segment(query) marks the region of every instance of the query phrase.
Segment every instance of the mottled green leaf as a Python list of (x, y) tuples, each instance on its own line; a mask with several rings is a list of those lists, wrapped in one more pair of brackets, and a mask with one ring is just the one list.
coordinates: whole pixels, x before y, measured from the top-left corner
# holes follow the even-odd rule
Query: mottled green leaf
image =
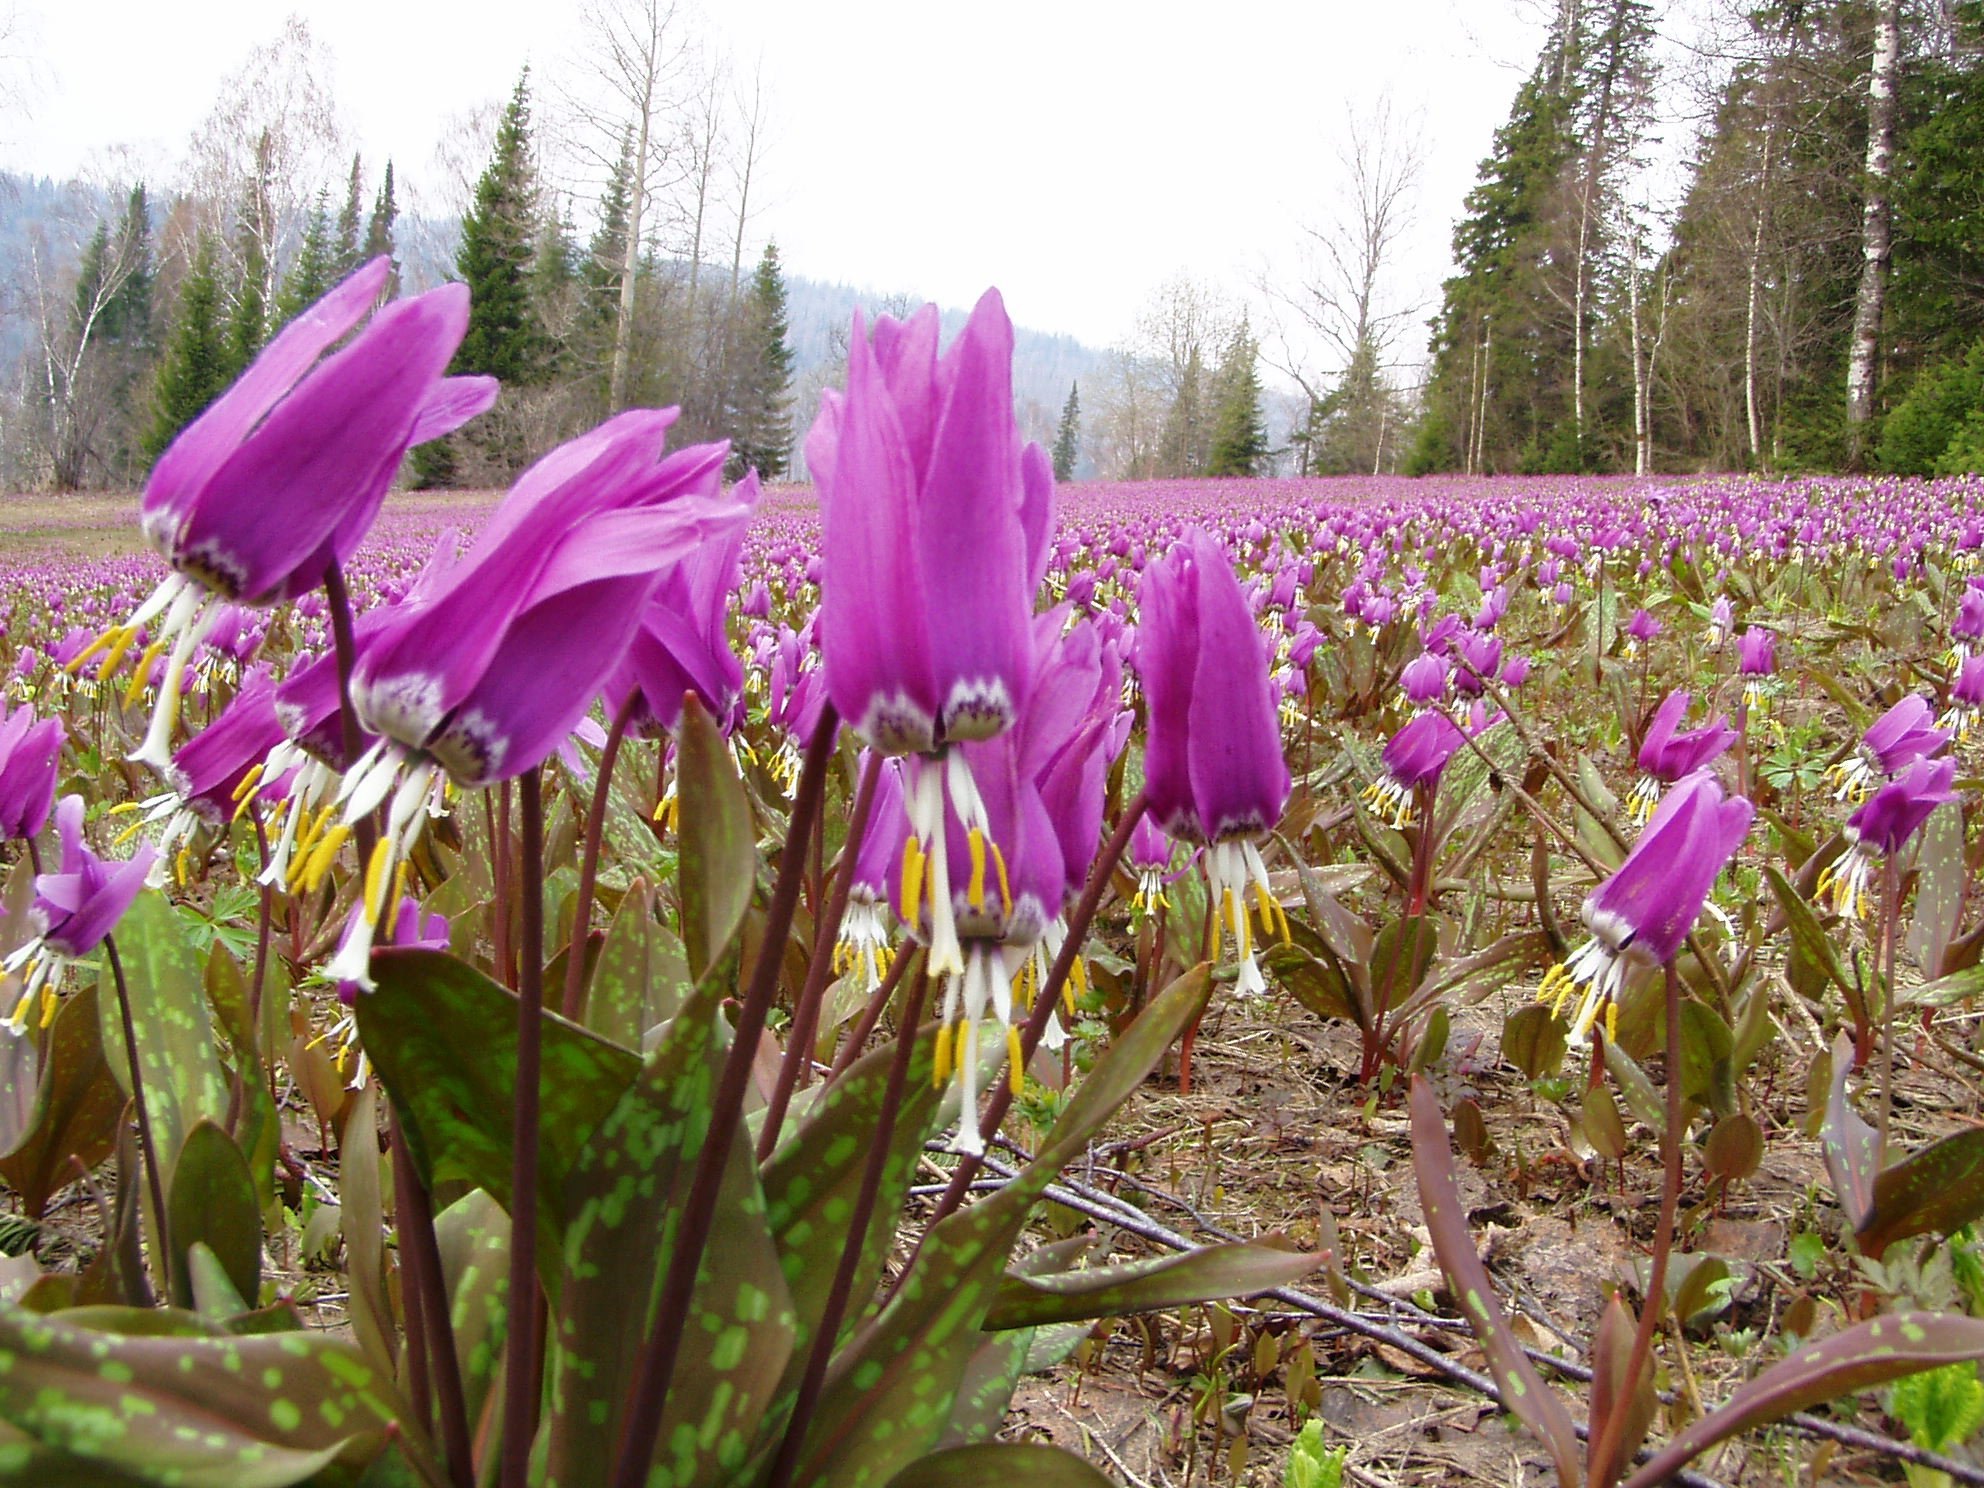
[[(848, 1220), (858, 1196), (896, 1050), (892, 1040), (864, 1055), (810, 1105), (803, 1120), (766, 1163), (762, 1176), (768, 1220), (792, 1300), (798, 1328), (793, 1369), (802, 1367), (844, 1247)], [(910, 1063), (856, 1283), (856, 1298), (864, 1298), (880, 1274), (921, 1152), (936, 1123), (941, 1094), (933, 1084), (934, 1028), (933, 1024), (919, 1035)], [(843, 1338), (861, 1319), (861, 1308), (851, 1306), (842, 1321)]]
[(1315, 957), (1297, 943), (1271, 945), (1262, 956), (1263, 965), (1273, 978), (1311, 1012), (1324, 1019), (1356, 1020), (1361, 1013), (1348, 981), (1335, 967)]
[(1705, 1004), (1688, 998), (1681, 1003), (1681, 1080), (1683, 1097), (1725, 1113), (1733, 1104), (1733, 1034), (1720, 1014)]
[[(177, 915), (161, 894), (148, 890), (141, 893), (116, 928), (115, 942), (126, 977), (139, 1057), (159, 1159), (168, 1171), (194, 1125), (204, 1119), (224, 1122), (229, 1106), (231, 1086), (219, 1057), (217, 1037), (206, 996), (203, 961)], [(98, 998), (102, 1044), (111, 1074), (128, 1093), (129, 1068), (115, 991), (106, 975)]]
[(1086, 1269), (1039, 1275), (1008, 1275), (999, 1286), (982, 1327), (991, 1330), (1033, 1326), (1130, 1314), (1205, 1301), (1249, 1296), (1294, 1282), (1321, 1266), (1321, 1257), (1250, 1242), (1206, 1246), (1194, 1251)]
[(1984, 1321), (1951, 1314), (1907, 1312), (1871, 1319), (1797, 1351), (1739, 1387), (1723, 1405), (1688, 1426), (1629, 1478), (1624, 1488), (1653, 1488), (1711, 1447), (1739, 1433), (1843, 1396), (1951, 1363), (1984, 1358)]
[(1853, 1109), (1847, 1098), (1847, 1078), (1853, 1066), (1852, 1041), (1843, 1033), (1837, 1037), (1830, 1055), (1831, 1069), (1822, 1140), (1825, 1162), (1839, 1203), (1849, 1226), (1858, 1229), (1866, 1220), (1873, 1208), (1875, 1180), (1879, 1172), (1880, 1150), (1878, 1135)]
[(628, 889), (610, 923), (593, 968), (584, 1010), (584, 1024), (603, 1037), (630, 1050), (640, 1050), (645, 1032), (676, 1013), (687, 988), (663, 973), (665, 960), (657, 943), (666, 935), (654, 918), (653, 893), (645, 879), (636, 878)]
[(1508, 1015), (1504, 1021), (1502, 1041), (1503, 1058), (1532, 1080), (1554, 1073), (1564, 1059), (1568, 1046), (1569, 1024), (1543, 1003), (1529, 1003)]
[(506, 1332), (510, 1217), (492, 1196), (478, 1187), (437, 1214), (435, 1226), (468, 1419), (478, 1421), (501, 1370)]
[[(460, 1179), (488, 1190), (507, 1209), (510, 1195), (512, 1116), (515, 1082), (517, 1005), (514, 995), (475, 969), (440, 951), (383, 947), (373, 958), (377, 990), (359, 999), (356, 1010), (364, 1045), (400, 1115), (407, 1144), (430, 1190), (438, 1180)], [(554, 1288), (563, 1230), (569, 1221), (564, 1185), (582, 1147), (640, 1070), (639, 1057), (547, 1011), (542, 1020), (541, 1143), (538, 1211), (546, 1287)]]
[(173, 1165), (166, 1200), (173, 1251), (172, 1292), (175, 1305), (192, 1306), (193, 1296), (186, 1261), (186, 1249), (196, 1242), (207, 1245), (221, 1264), (238, 1295), (251, 1305), (259, 1298), (262, 1236), (260, 1210), (245, 1158), (228, 1134), (213, 1121), (202, 1120), (191, 1129)]
[(1059, 1448), (1036, 1443), (985, 1443), (944, 1449), (910, 1463), (888, 1480), (888, 1488), (1010, 1488), (1017, 1482), (1031, 1488), (1110, 1488), (1111, 1480), (1081, 1458)]
[[(572, 1217), (563, 1248), (564, 1281), (552, 1337), (546, 1488), (587, 1488), (607, 1480), (620, 1437), (627, 1390), (674, 1246), (697, 1158), (711, 1137), (712, 1100), (727, 1045), (716, 1013), (725, 987), (714, 975), (685, 1004), (631, 1086), (590, 1137), (571, 1170), (564, 1199)], [(685, 1327), (687, 1338), (657, 1439), (656, 1464), (672, 1488), (733, 1482), (755, 1444), (755, 1429), (790, 1358), (796, 1324), (769, 1229), (751, 1142), (739, 1126), (729, 1145), (729, 1158)]]
[[(78, 1177), (74, 1158), (90, 1169), (104, 1161), (114, 1149), (126, 1097), (107, 1065), (101, 1041), (95, 988), (89, 986), (64, 1000), (50, 1029), (39, 1076), (32, 1087), (30, 1116), (0, 1161), (0, 1173), (20, 1196), (22, 1207), (31, 1218), (41, 1217), (52, 1194)], [(31, 1049), (32, 1039), (24, 1035), (19, 1042), (24, 1053)]]
[(1060, 1170), (1079, 1155), (1112, 1113), (1141, 1085), (1184, 1029), (1203, 1013), (1211, 988), (1209, 968), (1201, 964), (1164, 989), (1114, 1043), (1075, 1092), (1033, 1162), (996, 1191), (954, 1212), (928, 1234), (888, 1304), (833, 1356), (817, 1410), (803, 1444), (793, 1481), (814, 1488), (880, 1488), (894, 1473), (934, 1446), (946, 1431), (959, 1383), (982, 1339), (979, 1327), (999, 1280), (1004, 1259), (1032, 1207)]
[(1946, 1235), (1984, 1214), (1984, 1128), (1969, 1128), (1946, 1137), (1881, 1171), (1873, 1181), (1871, 1205), (1854, 1229), (1863, 1252), (1877, 1260), (1894, 1241), (1923, 1233)]
[[(0, 1420), (58, 1452), (82, 1456), (151, 1484), (225, 1484), (229, 1488), (286, 1488), (338, 1463), (355, 1472), (380, 1452), (390, 1431), (434, 1473), (421, 1433), (411, 1425), (391, 1382), (373, 1370), (353, 1345), (318, 1333), (287, 1333), (249, 1337), (188, 1336), (160, 1331), (143, 1334), (107, 1332), (83, 1325), (93, 1317), (129, 1322), (147, 1315), (124, 1309), (89, 1309), (47, 1318), (0, 1305)], [(146, 1320), (158, 1326), (189, 1316), (162, 1312)]]
[(1847, 990), (1848, 983), (1834, 947), (1811, 907), (1793, 884), (1773, 866), (1764, 865), (1764, 875), (1783, 915), (1795, 946), (1810, 965), (1818, 969), (1826, 978), (1843, 991)]
[(1943, 958), (1956, 929), (1966, 878), (1963, 852), (1965, 831), (1962, 802), (1958, 801), (1937, 805), (1917, 834), (1916, 891), (1906, 947), (1926, 975), (1933, 977), (1943, 971)]
[(1465, 1319), (1481, 1344), (1505, 1406), (1528, 1426), (1550, 1451), (1563, 1484), (1580, 1482), (1576, 1436), (1569, 1416), (1559, 1398), (1544, 1386), (1505, 1320), (1486, 1270), (1475, 1249), (1455, 1181), (1445, 1122), (1431, 1086), (1422, 1075), (1411, 1077), (1409, 1104), (1414, 1167), (1426, 1222), (1437, 1257)]
[(680, 884), (684, 946), (691, 975), (699, 981), (728, 947), (741, 926), (756, 884), (756, 856), (749, 805), (723, 738), (705, 709), (691, 699), (684, 708), (678, 735), (676, 763), (680, 829)]

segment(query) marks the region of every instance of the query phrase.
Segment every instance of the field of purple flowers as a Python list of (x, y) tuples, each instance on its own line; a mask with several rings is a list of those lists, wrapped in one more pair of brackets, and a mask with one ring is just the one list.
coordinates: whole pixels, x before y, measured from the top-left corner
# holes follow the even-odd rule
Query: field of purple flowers
[(0, 1469), (25, 1482), (970, 1485), (1028, 1472), (1047, 1482), (1589, 1481), (1984, 1480), (1965, 1443), (1984, 1420), (1984, 1141), (1977, 1118), (1984, 955), (1974, 751), (1984, 674), (1984, 483), (1813, 479), (1210, 481), (1060, 488), (1013, 431), (996, 298), (940, 359), (933, 315), (879, 323), (807, 441), (818, 490), (724, 483), (722, 446), (665, 451), (669, 414), (630, 412), (544, 458), (506, 494), (384, 496), (404, 448), (472, 416), (495, 392), (399, 345), (453, 301), (405, 301), (320, 363), (370, 299), (299, 321), (310, 357), (280, 341), (249, 376), (164, 456), (141, 502), (79, 506), (8, 497), (0, 564), (0, 1181)]

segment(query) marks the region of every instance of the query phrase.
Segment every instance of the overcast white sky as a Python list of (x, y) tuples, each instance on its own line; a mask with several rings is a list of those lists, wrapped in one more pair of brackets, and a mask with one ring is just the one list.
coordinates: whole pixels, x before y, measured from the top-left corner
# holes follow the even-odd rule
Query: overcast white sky
[[(1429, 299), (1446, 267), (1450, 224), (1540, 39), (1538, 7), (1513, 0), (1214, 0), (1189, 6), (1158, 0), (711, 0), (701, 26), (748, 66), (760, 56), (776, 120), (757, 237), (776, 235), (789, 271), (967, 306), (987, 284), (999, 284), (1017, 321), (1105, 345), (1125, 337), (1150, 290), (1182, 270), (1242, 291), (1260, 272), (1293, 274), (1297, 224), (1333, 209), (1333, 143), (1348, 107), (1367, 107), (1382, 94), (1423, 130), (1425, 166), (1404, 274)], [(285, 6), (265, 0), (13, 0), (19, 23), (13, 49), (30, 71), (27, 106), (0, 115), (0, 165), (62, 177), (128, 145), (155, 178), (169, 182), (226, 77), (295, 10), (335, 58), (335, 93), (371, 168), (390, 155), (417, 185), (448, 119), (507, 93), (522, 63), (555, 74), (573, 54), (579, 5), (563, 0), (343, 0)]]

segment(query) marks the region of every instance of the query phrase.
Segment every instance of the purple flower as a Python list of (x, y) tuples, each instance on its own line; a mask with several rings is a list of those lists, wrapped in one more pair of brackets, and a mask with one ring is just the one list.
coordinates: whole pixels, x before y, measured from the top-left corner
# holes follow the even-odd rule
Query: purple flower
[(1850, 816), (1843, 830), (1848, 849), (1823, 872), (1816, 888), (1829, 899), (1836, 913), (1856, 917), (1864, 915), (1867, 905), (1867, 890), (1875, 860), (1898, 853), (1938, 806), (1958, 799), (1952, 788), (1957, 761), (1947, 756), (1938, 760), (1918, 759), (1906, 772), (1879, 788)]
[(1763, 627), (1752, 626), (1738, 640), (1738, 658), (1739, 670), (1743, 675), (1758, 676), (1769, 675), (1775, 671), (1775, 633)]
[(1711, 607), (1708, 643), (1711, 648), (1718, 649), (1726, 642), (1734, 627), (1733, 605), (1726, 595), (1717, 598)]
[(31, 963), (24, 991), (11, 1020), (21, 1028), (38, 995), (43, 996), (42, 1025), (54, 1016), (56, 991), (68, 963), (93, 951), (112, 930), (142, 889), (158, 853), (149, 845), (142, 845), (128, 862), (106, 862), (90, 849), (83, 839), (84, 801), (80, 795), (68, 795), (54, 808), (61, 848), (60, 870), (36, 875), (29, 917), (36, 934), (0, 964), (9, 973)]
[(1381, 808), (1395, 828), (1402, 828), (1413, 820), (1416, 795), (1423, 789), (1434, 789), (1448, 764), (1471, 737), (1477, 737), (1501, 720), (1502, 715), (1474, 717), (1466, 728), (1441, 712), (1429, 711), (1417, 715), (1391, 736), (1383, 750), (1384, 774), (1364, 789), (1364, 799)]
[(1984, 653), (1963, 659), (1950, 693), (1950, 707), (1938, 722), (1940, 727), (1950, 730), (1960, 743), (1967, 741), (1980, 713), (1984, 711)]
[(1957, 616), (1951, 626), (1952, 639), (1960, 643), (1969, 643), (1984, 639), (1984, 588), (1968, 587), (1960, 600)]
[[(608, 709), (616, 713), (633, 697), (635, 710), (631, 726), (638, 734), (653, 735), (673, 730), (679, 720), (685, 697), (693, 692), (726, 733), (743, 721), (743, 669), (728, 640), (729, 599), (736, 586), (746, 527), (739, 521), (724, 534), (700, 545), (663, 573), (646, 606), (632, 644), (604, 688)], [(685, 478), (684, 490), (713, 501), (720, 496), (724, 446), (698, 446), (705, 454), (707, 470)], [(754, 472), (736, 486), (732, 497), (746, 508), (754, 507), (759, 493)]]
[(166, 822), (158, 844), (163, 854), (186, 841), (201, 824), (215, 828), (229, 822), (266, 772), (265, 757), (286, 739), (274, 705), (276, 688), (264, 669), (250, 676), (219, 716), (175, 753), (164, 773), (168, 790), (139, 803), (147, 823)]
[(1631, 967), (1660, 967), (1673, 959), (1699, 916), (1715, 879), (1746, 837), (1755, 809), (1744, 797), (1726, 798), (1711, 772), (1704, 770), (1688, 776), (1668, 794), (1618, 869), (1586, 898), (1581, 915), (1593, 937), (1564, 964), (1546, 975), (1538, 994), (1559, 1012), (1576, 986), (1585, 989), (1572, 1022), (1572, 1041), (1584, 1043), (1601, 1011), (1615, 1001)]
[(1458, 648), (1461, 664), (1454, 669), (1453, 682), (1456, 693), (1471, 698), (1481, 696), (1484, 690), (1484, 679), (1495, 678), (1502, 661), (1502, 641), (1492, 633), (1470, 631), (1461, 638)]
[(1648, 610), (1642, 607), (1635, 610), (1624, 630), (1629, 641), (1625, 651), (1628, 656), (1635, 655), (1663, 631), (1664, 627)]
[(1499, 680), (1504, 688), (1512, 689), (1520, 687), (1527, 681), (1532, 669), (1532, 662), (1526, 656), (1515, 656), (1506, 661), (1502, 668)]
[[(885, 910), (891, 890), (891, 876), (908, 836), (908, 820), (904, 809), (903, 762), (885, 758), (880, 763), (865, 831), (851, 864), (849, 898), (833, 951), (833, 969), (841, 976), (856, 976), (863, 991), (872, 993), (880, 984), (893, 959)], [(864, 776), (875, 758), (871, 750), (862, 750), (857, 768)]]
[(1405, 666), (1400, 675), (1400, 687), (1405, 699), (1416, 708), (1423, 708), (1436, 703), (1444, 696), (1449, 677), (1449, 665), (1443, 658), (1430, 651), (1425, 651)]
[(1137, 877), (1138, 886), (1132, 900), (1133, 911), (1153, 912), (1162, 900), (1177, 845), (1147, 814), (1139, 818), (1132, 832), (1127, 852), (1129, 865)]
[(390, 260), (381, 257), (364, 266), (283, 329), (227, 392), (183, 430), (154, 466), (141, 503), (142, 530), (177, 572), (101, 641), (117, 654), (161, 615), (138, 671), (143, 672), (168, 644), (172, 649), (149, 734), (134, 758), (163, 768), (177, 714), (180, 678), (192, 652), (223, 613), (211, 596), (258, 606), (293, 598), (322, 584), (329, 566), (347, 560), (371, 524), (408, 448), (447, 433), (492, 404), (498, 390), (494, 378), (443, 376), (467, 327), (469, 293), (457, 283), (384, 307), (348, 343), (333, 351), (370, 311), (390, 272)]
[(36, 837), (44, 827), (52, 809), (64, 729), (59, 717), (37, 721), (31, 708), (25, 704), (0, 720), (0, 841)]
[[(464, 559), (435, 574), (418, 595), (389, 614), (378, 635), (363, 647), (353, 674), (352, 698), (362, 724), (381, 739), (346, 775), (342, 797), (347, 827), (391, 797), (386, 829), (365, 875), (367, 912), (360, 926), (375, 926), (385, 911), (396, 871), (442, 783), (441, 770), (470, 787), (506, 780), (537, 766), (574, 730), (630, 647), (650, 598), (666, 572), (697, 544), (722, 538), (748, 515), (747, 506), (709, 495), (704, 478), (711, 457), (704, 447), (659, 454), (675, 411), (633, 410), (548, 453), (518, 479)], [(369, 935), (348, 935), (326, 974), (366, 985)]]
[(987, 292), (946, 354), (938, 356), (938, 310), (931, 304), (903, 323), (882, 315), (870, 335), (858, 312), (853, 327), (846, 394), (827, 393), (807, 441), (807, 459), (818, 486), (822, 515), (822, 647), (828, 695), (857, 733), (884, 753), (928, 753), (956, 741), (992, 738), (1013, 725), (1029, 694), (1032, 602), (1043, 575), (1051, 523), (1052, 475), (1046, 455), (1037, 445), (1023, 444), (1012, 409), (1012, 327), (997, 291)]
[(1877, 779), (1894, 776), (1912, 764), (1940, 750), (1950, 740), (1951, 732), (1934, 724), (1934, 709), (1926, 698), (1911, 693), (1897, 702), (1869, 727), (1854, 752), (1827, 773), (1839, 786), (1834, 799), (1862, 800)]
[(1147, 698), (1149, 726), (1144, 765), (1148, 809), (1160, 827), (1173, 836), (1204, 843), (1265, 832), (1279, 820), (1291, 786), (1269, 689), (1267, 660), (1232, 568), (1217, 542), (1197, 529), (1146, 570), (1139, 594), (1143, 612), (1134, 661)]
[(1638, 762), (1642, 774), (1629, 801), (1629, 816), (1641, 823), (1650, 818), (1660, 798), (1662, 787), (1697, 772), (1724, 753), (1735, 742), (1737, 732), (1728, 726), (1726, 715), (1718, 715), (1704, 727), (1690, 732), (1677, 731), (1690, 703), (1690, 694), (1683, 689), (1670, 693), (1656, 712), (1639, 751)]

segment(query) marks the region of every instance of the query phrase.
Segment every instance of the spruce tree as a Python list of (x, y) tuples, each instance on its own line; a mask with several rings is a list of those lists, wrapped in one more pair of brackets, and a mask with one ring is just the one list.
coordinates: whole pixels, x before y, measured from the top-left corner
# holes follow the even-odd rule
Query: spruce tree
[(1207, 453), (1203, 360), (1198, 346), (1193, 344), (1188, 353), (1162, 427), (1159, 444), (1159, 474), (1172, 478), (1202, 475)]
[(157, 458), (175, 436), (228, 386), (231, 376), (227, 332), (222, 322), (217, 247), (211, 235), (202, 234), (181, 290), (155, 385), (152, 423), (141, 444), (148, 460)]
[(764, 479), (775, 480), (787, 474), (792, 437), (790, 392), (794, 363), (789, 341), (787, 294), (775, 242), (768, 242), (755, 270), (744, 306), (747, 354), (742, 368), (732, 447), (733, 472), (755, 467)]
[(1269, 452), (1257, 365), (1258, 348), (1244, 319), (1233, 335), (1218, 370), (1212, 432), (1205, 473), (1214, 477), (1251, 477), (1259, 474)]
[(333, 283), (341, 280), (359, 265), (361, 242), (360, 237), (363, 213), (362, 192), (362, 162), (359, 154), (354, 153), (348, 180), (346, 196), (338, 217), (335, 253), (330, 277)]
[(498, 125), (494, 155), (478, 181), (473, 204), (464, 220), (456, 264), (458, 275), (471, 288), (470, 322), (451, 369), (455, 372), (493, 375), (508, 383), (528, 384), (538, 377), (545, 351), (545, 340), (532, 302), (531, 275), (536, 255), (535, 191), (531, 159), (530, 109), (526, 68)]
[(367, 225), (362, 252), (363, 260), (368, 261), (381, 255), (394, 256), (394, 231), (398, 210), (395, 198), (394, 171), (392, 162), (388, 160), (382, 182), (373, 204)]
[(271, 332), (286, 325), (325, 294), (339, 278), (337, 267), (339, 248), (334, 238), (326, 190), (320, 190), (306, 227), (302, 244), (279, 290), (270, 327)]
[(1056, 482), (1067, 482), (1072, 480), (1078, 456), (1078, 446), (1080, 417), (1078, 383), (1073, 383), (1064, 406), (1052, 451), (1052, 465)]
[(150, 348), (155, 272), (152, 255), (150, 215), (146, 189), (142, 183), (132, 187), (117, 234), (119, 262), (126, 275), (104, 308), (102, 334), (111, 341), (143, 352)]

